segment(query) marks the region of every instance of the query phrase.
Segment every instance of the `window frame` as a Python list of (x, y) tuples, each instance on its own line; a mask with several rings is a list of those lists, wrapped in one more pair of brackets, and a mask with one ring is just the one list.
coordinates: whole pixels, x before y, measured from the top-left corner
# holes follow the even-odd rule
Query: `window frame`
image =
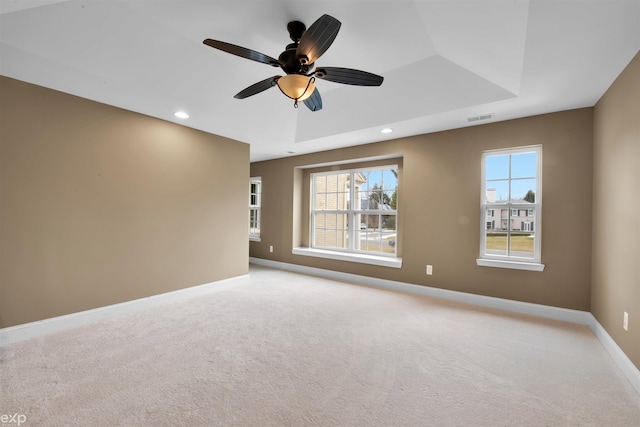
[[(348, 191), (337, 189), (336, 194), (346, 197), (345, 207), (341, 209), (317, 209), (316, 204), (316, 181), (315, 177), (345, 174), (349, 174), (348, 182), (356, 182), (355, 177), (356, 173), (371, 171), (388, 171), (394, 169), (399, 172), (399, 164), (384, 164), (386, 165), (363, 167), (355, 167), (344, 169), (310, 173), (310, 214), (309, 223), (310, 233), (309, 250), (326, 253), (335, 253), (351, 255), (362, 257), (378, 257), (398, 259), (397, 243), (398, 225), (398, 206), (396, 201), (396, 210), (374, 209), (363, 209), (359, 203), (354, 203), (357, 199), (360, 186), (354, 185), (348, 185)], [(360, 249), (353, 246), (360, 232), (360, 218), (365, 215), (390, 215), (395, 217), (395, 226), (396, 238), (393, 253)], [(346, 248), (316, 245), (316, 219), (317, 214), (327, 214), (346, 215), (347, 221), (346, 227), (348, 247)], [(399, 192), (399, 179), (397, 179), (395, 191)]]
[[(262, 198), (262, 181), (261, 177), (250, 177), (249, 182), (249, 216), (248, 229), (249, 239), (252, 241), (261, 241), (261, 220), (262, 212), (261, 214)], [(255, 193), (252, 190), (252, 185), (256, 185), (257, 189)], [(257, 203), (252, 203), (254, 195)], [(255, 212), (255, 216), (251, 216), (253, 212)], [(254, 217), (256, 226), (254, 226)]]
[[(476, 265), (482, 266), (537, 271), (543, 271), (545, 266), (541, 262), (542, 208), (542, 145), (536, 145), (484, 151), (481, 158), (481, 177), (480, 210), (481, 214), (480, 241), (480, 254)], [(512, 201), (509, 196), (507, 202), (487, 202), (486, 197), (487, 184), (486, 173), (486, 161), (489, 156), (509, 155), (509, 171), (507, 180), (510, 189), (512, 181), (519, 179), (531, 179), (522, 177), (513, 178), (511, 174), (511, 156), (534, 152), (536, 156), (536, 176), (535, 199), (532, 206), (530, 202), (520, 203)], [(486, 212), (491, 209), (498, 210), (505, 209), (508, 214), (507, 221), (508, 249), (510, 245), (511, 233), (517, 230), (511, 230), (511, 221), (513, 217), (513, 211), (518, 210), (518, 215), (523, 208), (527, 222), (533, 223), (534, 242), (533, 257), (520, 257), (508, 254), (509, 255), (490, 254), (486, 252)], [(529, 209), (533, 209), (533, 215), (529, 215)]]

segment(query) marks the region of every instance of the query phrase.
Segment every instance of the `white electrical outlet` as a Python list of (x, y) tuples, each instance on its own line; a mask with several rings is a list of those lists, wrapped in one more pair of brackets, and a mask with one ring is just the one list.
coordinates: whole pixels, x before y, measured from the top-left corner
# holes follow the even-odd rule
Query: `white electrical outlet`
[(273, 252), (273, 245), (270, 245), (270, 249), (269, 249), (272, 254)]
[(628, 319), (629, 317), (628, 312), (624, 312), (623, 321), (623, 329), (626, 331), (628, 331)]
[(426, 268), (426, 274), (428, 275), (432, 275), (433, 273), (433, 266), (431, 265), (427, 265)]

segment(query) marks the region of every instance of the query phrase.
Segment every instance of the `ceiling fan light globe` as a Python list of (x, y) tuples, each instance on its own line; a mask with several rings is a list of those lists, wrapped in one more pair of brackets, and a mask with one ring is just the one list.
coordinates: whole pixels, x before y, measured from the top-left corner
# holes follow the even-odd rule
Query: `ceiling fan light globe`
[(315, 89), (315, 79), (304, 75), (294, 74), (290, 74), (282, 77), (278, 79), (277, 84), (281, 91), (288, 97), (297, 101), (303, 101), (310, 97)]

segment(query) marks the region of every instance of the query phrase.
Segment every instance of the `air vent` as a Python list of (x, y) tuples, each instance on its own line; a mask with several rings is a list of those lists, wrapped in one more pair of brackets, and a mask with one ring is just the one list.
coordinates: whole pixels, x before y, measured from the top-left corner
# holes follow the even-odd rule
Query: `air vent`
[(467, 118), (468, 122), (471, 123), (481, 121), (488, 120), (493, 118), (493, 114), (491, 113), (492, 114), (488, 114), (472, 117)]

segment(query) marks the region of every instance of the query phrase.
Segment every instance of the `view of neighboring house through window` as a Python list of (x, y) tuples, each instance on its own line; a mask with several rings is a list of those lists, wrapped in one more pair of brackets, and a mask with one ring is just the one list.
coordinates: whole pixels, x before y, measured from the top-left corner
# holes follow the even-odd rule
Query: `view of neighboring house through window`
[(250, 179), (249, 209), (249, 235), (250, 239), (259, 240), (260, 238), (261, 216), (261, 177), (254, 177)]
[(354, 252), (372, 253), (378, 255), (396, 256), (397, 231), (396, 227), (398, 180), (398, 167), (394, 165), (382, 167), (335, 171), (311, 174), (312, 193), (311, 198), (312, 209), (311, 220), (311, 247), (316, 248)]
[(484, 229), (481, 233), (481, 258), (488, 259), (531, 262), (540, 263), (540, 257), (541, 165), (542, 146), (535, 146), (510, 149), (489, 151), (482, 154), (482, 203), (481, 208), (484, 216), (483, 221)]

